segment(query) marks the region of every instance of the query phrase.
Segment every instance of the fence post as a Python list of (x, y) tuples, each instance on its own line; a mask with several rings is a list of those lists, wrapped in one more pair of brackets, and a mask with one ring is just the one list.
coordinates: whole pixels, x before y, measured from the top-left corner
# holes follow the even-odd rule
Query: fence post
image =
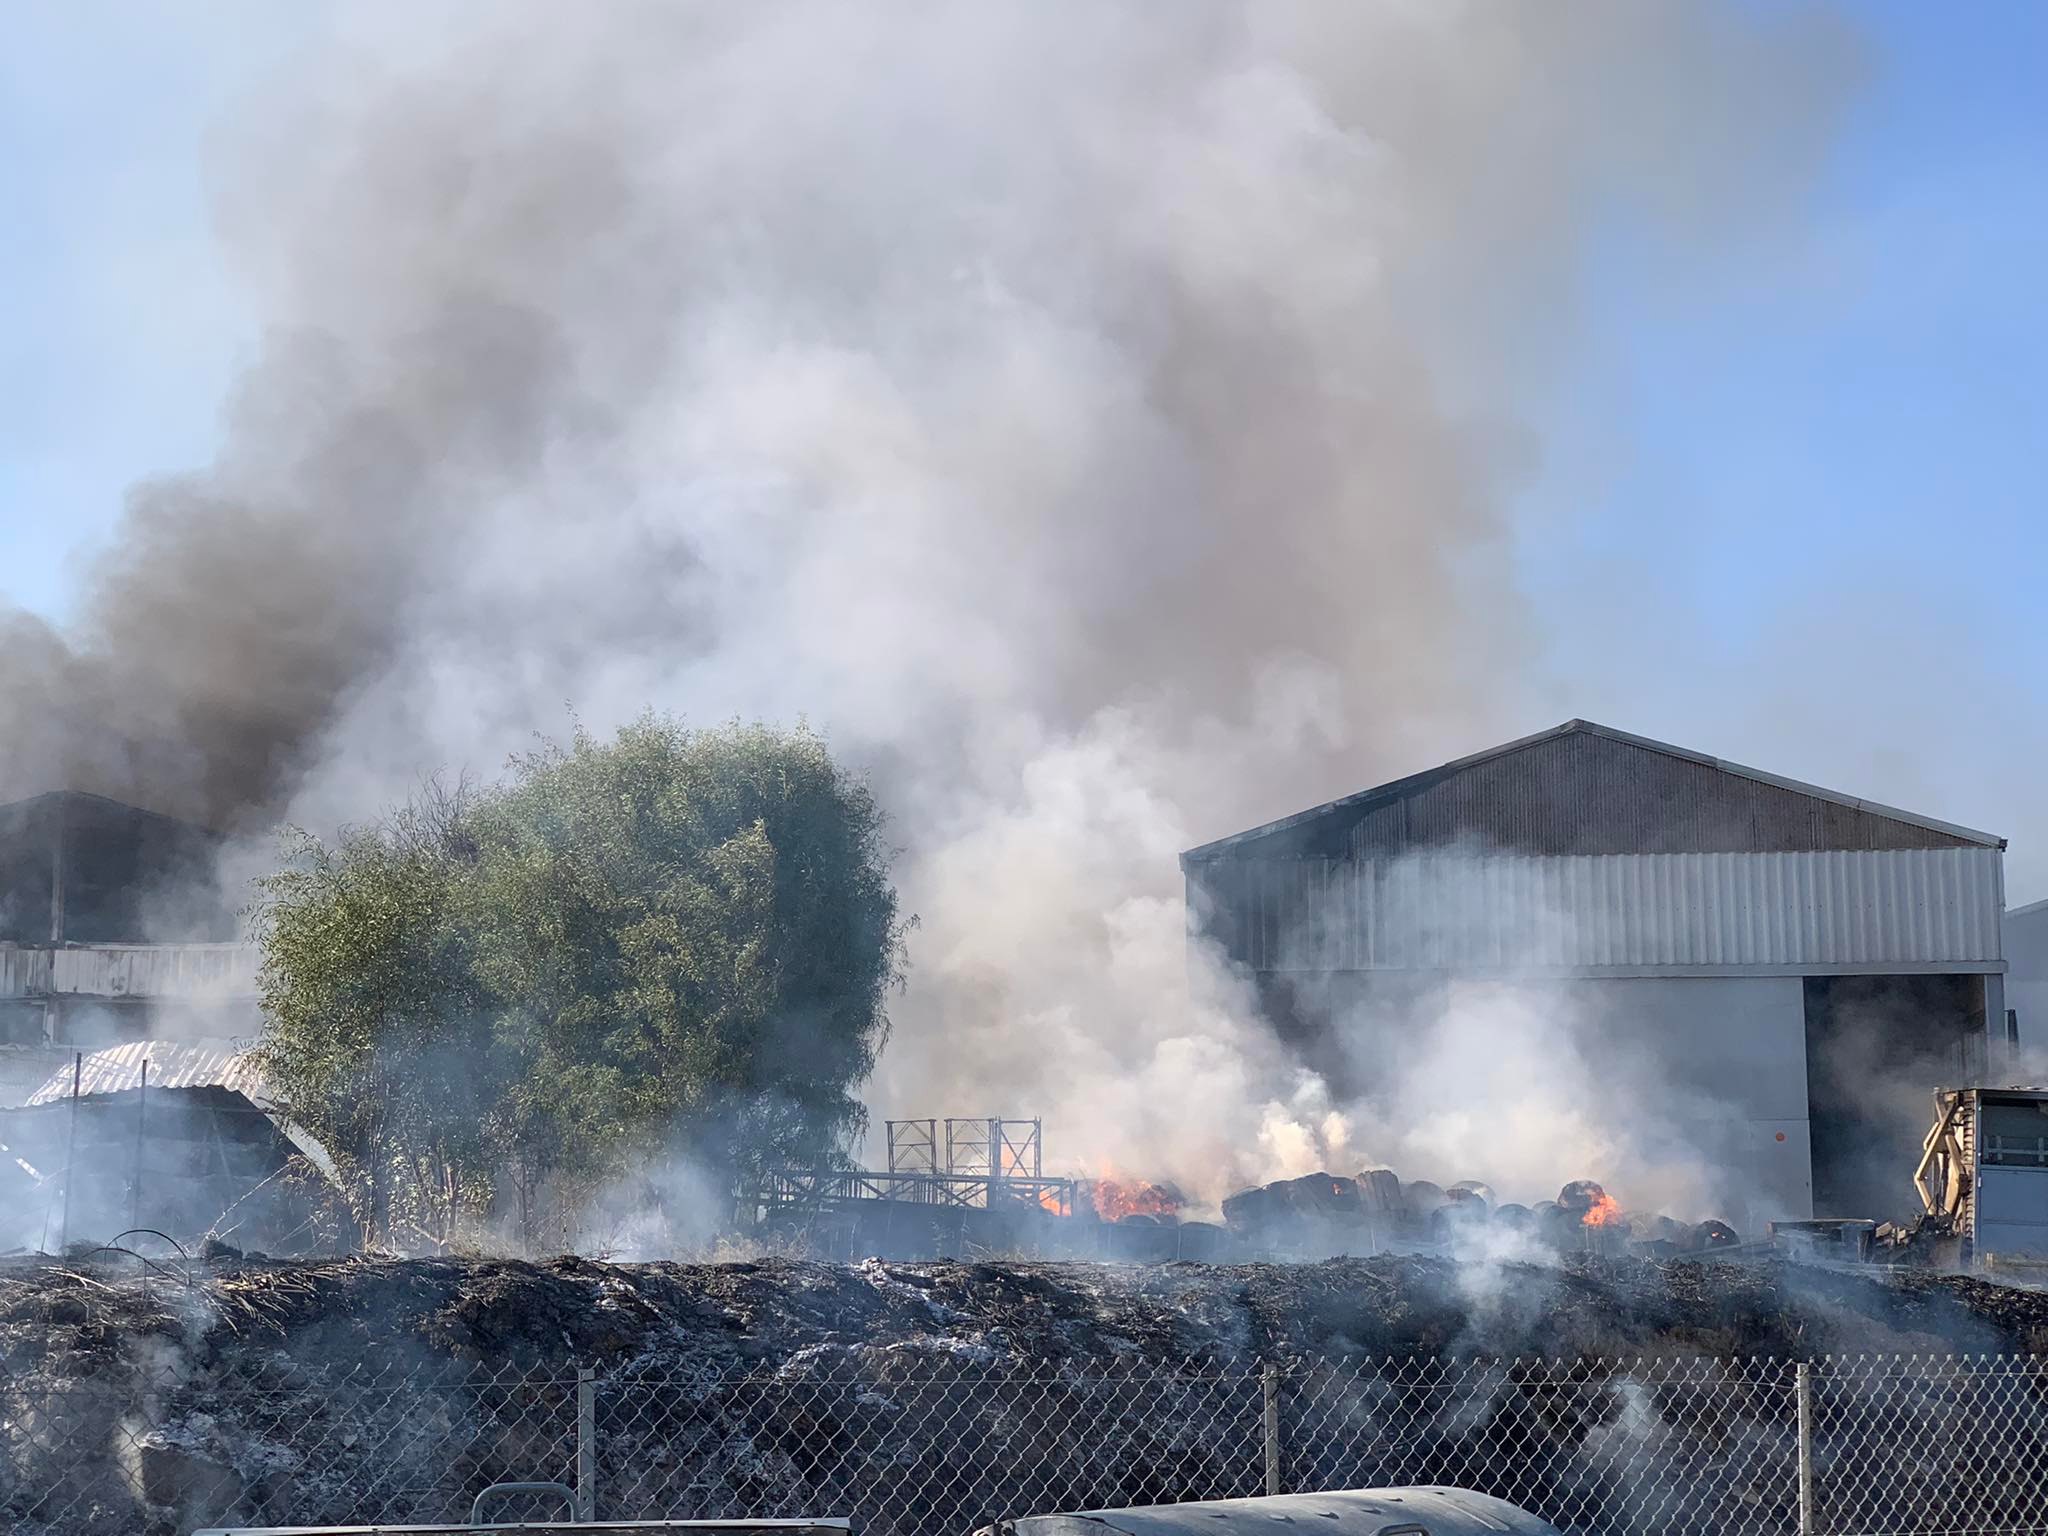
[(1281, 1367), (1274, 1363), (1266, 1363), (1262, 1375), (1263, 1407), (1263, 1448), (1265, 1493), (1270, 1496), (1283, 1492), (1280, 1427), (1280, 1401)]
[(576, 1450), (576, 1490), (577, 1520), (595, 1523), (597, 1498), (597, 1460), (594, 1369), (586, 1366), (578, 1368)]
[(1812, 1456), (1813, 1409), (1810, 1364), (1800, 1361), (1795, 1370), (1795, 1391), (1797, 1418), (1798, 1529), (1801, 1536), (1813, 1536), (1816, 1530), (1814, 1500), (1814, 1474)]

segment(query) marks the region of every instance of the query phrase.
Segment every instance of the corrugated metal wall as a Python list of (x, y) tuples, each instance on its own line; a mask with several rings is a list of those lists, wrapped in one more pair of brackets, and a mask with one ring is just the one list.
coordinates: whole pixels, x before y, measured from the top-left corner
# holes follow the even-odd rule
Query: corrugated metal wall
[(55, 992), (114, 997), (157, 997), (171, 999), (254, 996), (260, 953), (254, 946), (227, 944), (186, 945), (105, 945), (54, 950), (52, 985)]
[(0, 997), (36, 997), (57, 994), (185, 1000), (254, 997), (260, 954), (254, 946), (227, 944), (191, 945), (114, 945), (61, 948), (16, 948), (0, 945)]
[(50, 984), (52, 951), (44, 948), (19, 948), (9, 945), (0, 945), (0, 998), (19, 998), (47, 994)]
[(1259, 971), (1736, 968), (1787, 972), (1843, 966), (1994, 968), (2000, 959), (2001, 855), (1993, 848), (1902, 851), (1467, 858), (1423, 855), (1399, 860), (1228, 860), (1189, 872), (1196, 911), (1234, 959)]

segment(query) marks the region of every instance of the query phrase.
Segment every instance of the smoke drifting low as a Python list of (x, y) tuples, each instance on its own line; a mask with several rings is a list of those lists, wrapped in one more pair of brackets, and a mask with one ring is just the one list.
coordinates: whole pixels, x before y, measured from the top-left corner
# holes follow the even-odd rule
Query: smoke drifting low
[(221, 232), (268, 326), (211, 467), (139, 488), (71, 633), (12, 615), (0, 644), (0, 789), (70, 783), (236, 828), (360, 817), (441, 765), (488, 765), (575, 706), (597, 728), (655, 703), (699, 720), (807, 715), (871, 773), (894, 812), (914, 972), (875, 1094), (882, 1112), (1044, 1114), (1053, 1150), (1199, 1180), (1275, 1173), (1336, 1157), (1347, 1124), (1324, 1083), (1276, 1042), (1230, 977), (1185, 955), (1175, 853), (1197, 841), (1537, 723), (1517, 704), (1542, 646), (1512, 582), (1514, 488), (1530, 452), (1489, 380), (1568, 343), (1585, 239), (1605, 220), (1656, 222), (1707, 261), (1780, 218), (1826, 145), (1856, 51), (1827, 16), (1670, 5), (695, 6), (489, 6), (431, 25), (412, 13), (354, 17), (227, 135)]

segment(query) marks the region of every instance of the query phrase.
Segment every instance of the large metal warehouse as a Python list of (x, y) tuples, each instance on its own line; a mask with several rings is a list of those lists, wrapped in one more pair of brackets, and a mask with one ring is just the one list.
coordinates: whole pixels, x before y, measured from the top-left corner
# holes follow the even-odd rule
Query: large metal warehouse
[(1401, 1034), (1487, 987), (1533, 996), (1663, 1092), (1678, 1136), (1728, 1173), (1725, 1187), (1745, 1191), (1742, 1220), (1905, 1214), (1933, 1087), (1981, 1079), (2004, 1061), (2003, 839), (1579, 720), (1193, 849), (1182, 856), (1192, 930), (1252, 976), (1272, 1023), (1342, 1087), (1362, 1091), (1402, 1044)]

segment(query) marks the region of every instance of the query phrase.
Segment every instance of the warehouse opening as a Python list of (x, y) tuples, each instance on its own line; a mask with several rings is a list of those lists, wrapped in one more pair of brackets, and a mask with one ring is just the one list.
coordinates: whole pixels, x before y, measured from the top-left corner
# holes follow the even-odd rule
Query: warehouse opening
[(1981, 1081), (1988, 1067), (1984, 977), (1968, 974), (1812, 977), (1803, 983), (1814, 1210), (1818, 1217), (1905, 1218), (1919, 1209), (1911, 1180), (1930, 1120), (1934, 1087), (1971, 1085)]

